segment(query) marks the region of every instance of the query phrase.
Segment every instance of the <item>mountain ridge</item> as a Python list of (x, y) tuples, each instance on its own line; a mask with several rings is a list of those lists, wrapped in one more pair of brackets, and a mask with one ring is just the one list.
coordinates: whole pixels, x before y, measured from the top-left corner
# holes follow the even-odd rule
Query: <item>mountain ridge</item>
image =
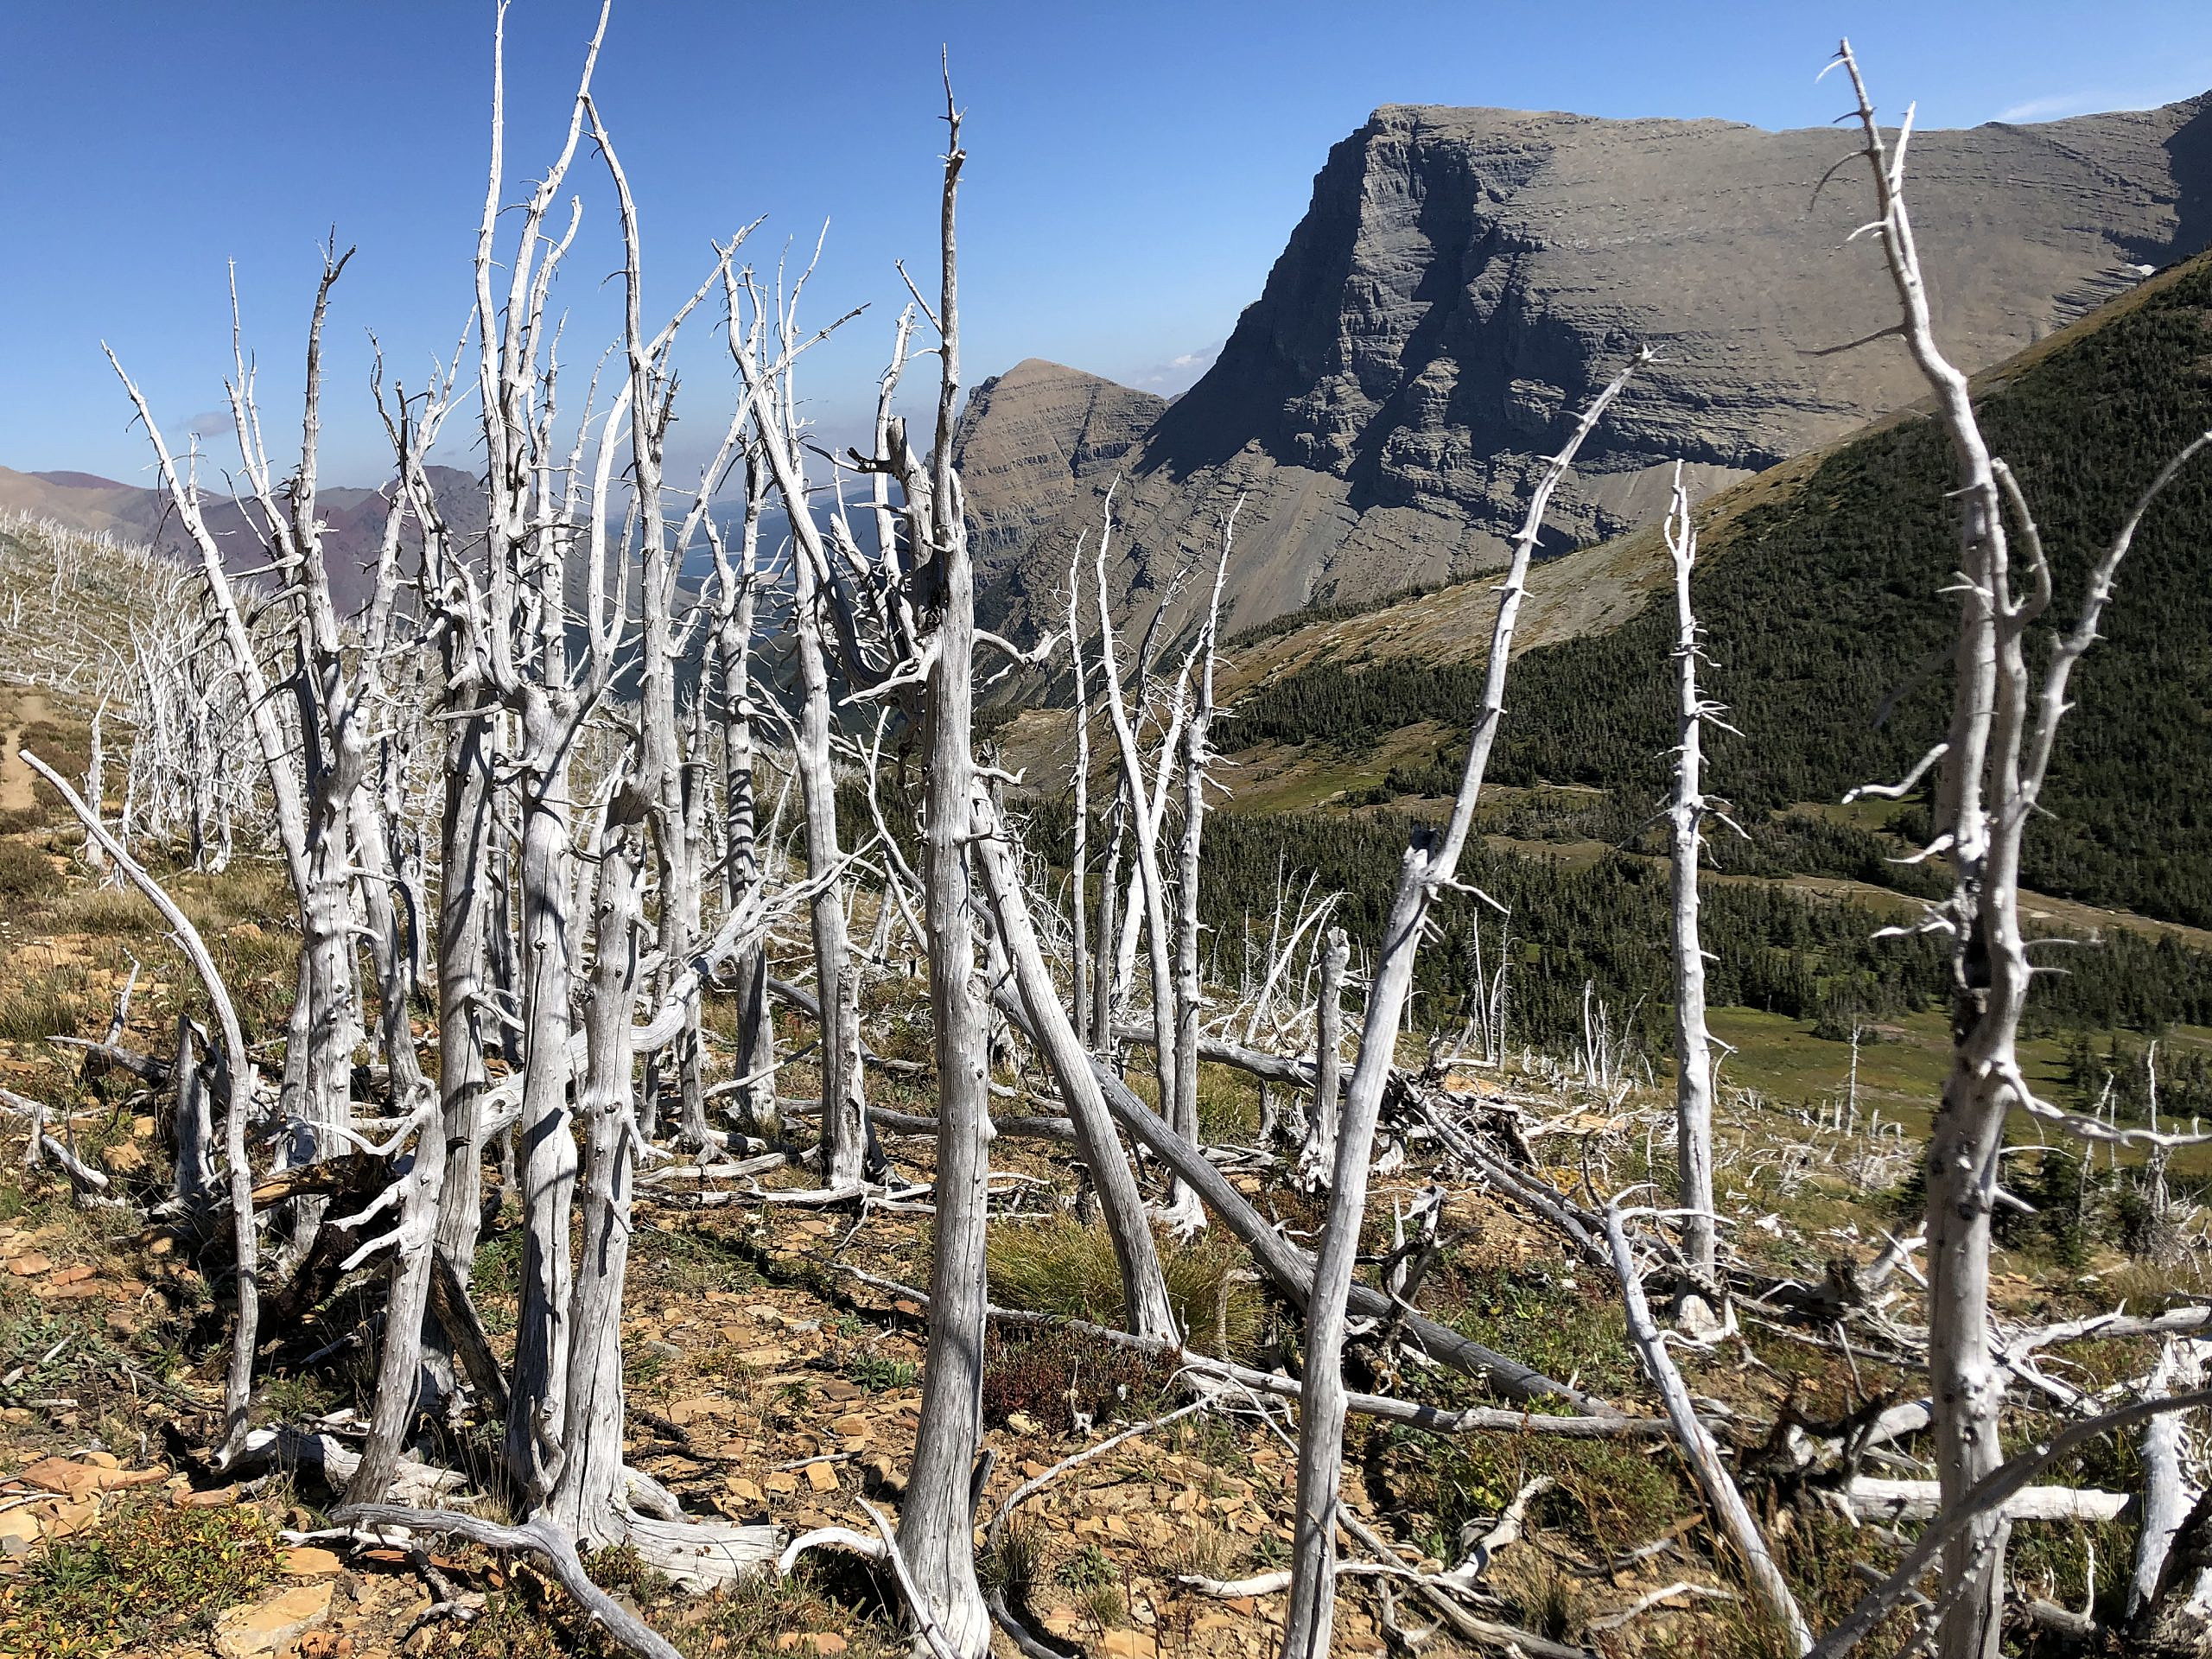
[[(1308, 606), (1475, 575), (1498, 563), (1528, 483), (1579, 404), (1643, 340), (1662, 351), (1589, 445), (1579, 477), (1560, 491), (1548, 551), (1596, 542), (1656, 517), (1676, 458), (1702, 497), (1917, 396), (1910, 365), (1892, 342), (1834, 351), (1886, 325), (1886, 289), (1873, 248), (1847, 243), (1864, 188), (1848, 168), (1819, 188), (1849, 142), (1828, 129), (1768, 131), (1738, 124), (1387, 105), (1330, 152), (1306, 214), (1211, 370), (1160, 415), (1120, 469), (1115, 601), (1141, 615), (1186, 561), (1210, 551), (1229, 506), (1243, 497), (1231, 627)], [(1912, 179), (1941, 335), (1969, 369), (2002, 360), (2212, 238), (2212, 93), (2158, 109), (1915, 135)], [(995, 541), (982, 557), (990, 611), (1020, 616), (1056, 587), (1073, 537), (1096, 524), (1108, 479), (1095, 473), (1024, 550)]]

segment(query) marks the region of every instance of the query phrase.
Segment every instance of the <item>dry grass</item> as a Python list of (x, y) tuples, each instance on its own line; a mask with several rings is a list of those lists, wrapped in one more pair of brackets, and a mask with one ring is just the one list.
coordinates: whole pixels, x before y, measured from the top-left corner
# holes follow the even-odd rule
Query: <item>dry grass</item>
[[(1064, 1217), (994, 1229), (987, 1249), (989, 1279), (995, 1297), (1007, 1306), (1121, 1327), (1126, 1323), (1120, 1268), (1103, 1226), (1086, 1226)], [(1246, 1261), (1240, 1247), (1216, 1230), (1187, 1244), (1164, 1235), (1158, 1241), (1173, 1312), (1192, 1344), (1209, 1352), (1248, 1355), (1261, 1335), (1263, 1309), (1257, 1287), (1237, 1277)]]

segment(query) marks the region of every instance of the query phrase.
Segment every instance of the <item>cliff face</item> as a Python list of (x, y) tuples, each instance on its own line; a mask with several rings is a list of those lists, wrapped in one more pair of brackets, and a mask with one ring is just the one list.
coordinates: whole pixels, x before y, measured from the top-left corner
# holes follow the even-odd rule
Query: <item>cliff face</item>
[(987, 571), (1024, 548), (1067, 510), (1081, 482), (1126, 465), (1135, 448), (1167, 406), (1166, 399), (1042, 359), (1030, 359), (977, 386), (964, 408), (954, 440), (955, 458), (963, 479), (974, 554)]
[[(1211, 547), (1226, 510), (1242, 493), (1230, 625), (1243, 626), (1319, 600), (1346, 600), (1476, 573), (1501, 561), (1535, 469), (1563, 438), (1568, 417), (1643, 342), (1662, 353), (1610, 416), (1554, 505), (1548, 544), (1563, 550), (1655, 518), (1676, 458), (1704, 494), (1920, 395), (1903, 349), (1891, 338), (1840, 351), (1892, 322), (1895, 304), (1873, 241), (1845, 242), (1868, 212), (1864, 167), (1841, 130), (1773, 132), (1719, 121), (1619, 120), (1488, 110), (1388, 107), (1331, 152), (1306, 214), (1211, 371), (1161, 416), (1127, 463), (1132, 486), (1116, 498), (1126, 603), (1142, 612), (1183, 561)], [(1995, 363), (2212, 238), (2212, 94), (2174, 106), (2032, 125), (1916, 133), (1910, 149), (1911, 199), (1942, 340), (1969, 370)], [(998, 579), (995, 607), (1017, 613), (1065, 560), (1067, 539), (1098, 518), (1096, 478)]]

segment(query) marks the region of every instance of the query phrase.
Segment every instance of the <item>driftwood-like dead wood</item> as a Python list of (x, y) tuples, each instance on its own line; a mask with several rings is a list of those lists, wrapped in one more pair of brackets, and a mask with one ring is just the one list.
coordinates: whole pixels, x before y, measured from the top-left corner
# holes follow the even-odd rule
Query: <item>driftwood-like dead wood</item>
[[(1672, 1432), (1662, 1419), (1620, 1415), (1563, 1415), (1483, 1407), (1443, 1408), (1395, 1397), (1352, 1393), (1346, 1395), (1351, 1412), (1439, 1433), (1486, 1432), (1577, 1439), (1664, 1439)], [(1159, 1342), (1078, 1319), (993, 1306), (988, 1313), (994, 1320), (1064, 1329), (1166, 1359), (1202, 1376), (1217, 1378), (1281, 1399), (1297, 1399), (1300, 1386), (1296, 1379), (1228, 1361), (1174, 1344)], [(870, 1287), (926, 1310), (930, 1299), (925, 1292), (840, 1262), (836, 1270)]]
[[(1295, 1305), (1304, 1309), (1313, 1288), (1313, 1257), (1283, 1235), (1244, 1198), (1200, 1150), (1170, 1128), (1103, 1061), (1093, 1056), (1090, 1063), (1116, 1123), (1183, 1179), (1251, 1251), (1262, 1269)], [(1605, 1403), (1417, 1313), (1401, 1309), (1382, 1293), (1357, 1282), (1349, 1288), (1350, 1306), (1361, 1315), (1403, 1318), (1407, 1331), (1432, 1357), (1481, 1381), (1494, 1392), (1510, 1399), (1558, 1398), (1598, 1415), (1612, 1411)], [(994, 996), (998, 1007), (1026, 1033), (1030, 1033), (1027, 1011), (1011, 991), (1001, 987)]]
[(594, 1583), (586, 1572), (573, 1541), (557, 1528), (541, 1519), (514, 1528), (454, 1512), (380, 1503), (348, 1506), (334, 1517), (346, 1525), (367, 1529), (399, 1528), (410, 1532), (453, 1535), (494, 1550), (528, 1553), (545, 1560), (569, 1594), (614, 1639), (645, 1659), (681, 1659), (677, 1649), (618, 1600)]
[(1796, 1599), (1726, 1465), (1716, 1441), (1698, 1419), (1687, 1387), (1651, 1315), (1618, 1207), (1609, 1205), (1605, 1224), (1622, 1288), (1627, 1322), (1646, 1372), (1661, 1394), (1682, 1450), (1769, 1613), (1789, 1631), (1800, 1653), (1811, 1649), (1814, 1639)]
[(1835, 1659), (1850, 1651), (1892, 1611), (1915, 1593), (1915, 1586), (1950, 1544), (2033, 1484), (2042, 1475), (2094, 1440), (2168, 1413), (2199, 1410), (2212, 1405), (2212, 1389), (2139, 1401), (2095, 1417), (2072, 1424), (2035, 1449), (2006, 1462), (1969, 1490), (1963, 1501), (1943, 1508), (1893, 1570), (1810, 1649), (1808, 1659)]

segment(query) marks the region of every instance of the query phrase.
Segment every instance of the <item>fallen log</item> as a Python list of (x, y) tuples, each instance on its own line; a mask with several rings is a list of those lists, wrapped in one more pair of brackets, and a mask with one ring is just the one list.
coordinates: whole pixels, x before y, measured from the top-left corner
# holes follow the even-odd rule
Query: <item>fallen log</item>
[[(2117, 1519), (2133, 1501), (2128, 1494), (2091, 1489), (2077, 1489), (2056, 1485), (2028, 1487), (2012, 1494), (2002, 1505), (2001, 1515), (2007, 1522), (2069, 1521), (2108, 1522)], [(1942, 1508), (1937, 1481), (1896, 1479), (1861, 1476), (1852, 1480), (1839, 1495), (1856, 1519), (1863, 1521), (1929, 1520)]]
[[(1090, 1061), (1116, 1122), (1187, 1184), (1251, 1251), (1264, 1272), (1302, 1313), (1311, 1293), (1314, 1274), (1314, 1257), (1277, 1230), (1199, 1150), (1155, 1115), (1106, 1064), (1093, 1055)], [(1469, 1375), (1503, 1397), (1522, 1400), (1548, 1397), (1564, 1400), (1594, 1415), (1618, 1415), (1613, 1408), (1409, 1309), (1379, 1291), (1355, 1282), (1349, 1294), (1351, 1310), (1362, 1315), (1396, 1319), (1430, 1356)], [(1000, 987), (993, 1001), (1016, 1026), (1032, 1037), (1026, 1010), (1009, 988)]]

